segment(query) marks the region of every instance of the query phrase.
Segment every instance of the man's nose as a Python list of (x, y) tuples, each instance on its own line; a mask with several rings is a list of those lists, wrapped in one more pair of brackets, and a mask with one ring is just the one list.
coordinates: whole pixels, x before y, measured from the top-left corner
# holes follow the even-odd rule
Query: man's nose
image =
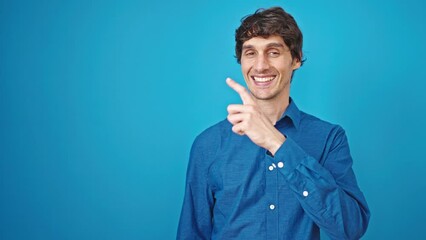
[(257, 72), (261, 72), (268, 69), (269, 67), (269, 63), (267, 57), (267, 56), (261, 54), (259, 55), (258, 55), (254, 64), (254, 68)]

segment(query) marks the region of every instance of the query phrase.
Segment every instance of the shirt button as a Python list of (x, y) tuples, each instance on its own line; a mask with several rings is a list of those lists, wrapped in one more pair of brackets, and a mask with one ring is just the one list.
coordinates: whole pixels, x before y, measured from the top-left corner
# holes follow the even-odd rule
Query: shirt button
[(283, 168), (284, 167), (284, 163), (282, 162), (278, 162), (278, 168)]
[(306, 197), (310, 194), (309, 193), (308, 191), (303, 191), (303, 193), (302, 193), (304, 197)]
[(273, 166), (269, 166), (269, 170), (272, 171), (274, 170), (274, 167)]
[(276, 209), (275, 208), (275, 205), (272, 204), (268, 207), (272, 210)]

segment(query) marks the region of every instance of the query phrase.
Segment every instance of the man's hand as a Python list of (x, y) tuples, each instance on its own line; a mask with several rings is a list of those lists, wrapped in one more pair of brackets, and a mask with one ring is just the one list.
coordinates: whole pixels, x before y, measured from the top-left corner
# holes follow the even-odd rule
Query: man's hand
[(273, 156), (285, 140), (285, 136), (278, 131), (270, 121), (262, 112), (249, 92), (241, 85), (229, 78), (226, 78), (226, 83), (239, 94), (242, 100), (243, 104), (232, 104), (227, 107), (228, 114), (227, 119), (233, 125), (232, 130), (235, 133), (241, 135), (247, 135), (255, 144), (268, 150)]

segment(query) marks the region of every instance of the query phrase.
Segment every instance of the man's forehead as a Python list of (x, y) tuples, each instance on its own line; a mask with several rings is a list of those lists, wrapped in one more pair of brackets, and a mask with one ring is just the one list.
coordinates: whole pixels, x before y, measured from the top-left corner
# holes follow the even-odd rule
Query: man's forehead
[(280, 36), (272, 35), (274, 36), (265, 37), (257, 36), (259, 37), (254, 37), (248, 40), (243, 43), (243, 48), (248, 48), (267, 47), (282, 47), (286, 48), (286, 45), (283, 40), (281, 36)]

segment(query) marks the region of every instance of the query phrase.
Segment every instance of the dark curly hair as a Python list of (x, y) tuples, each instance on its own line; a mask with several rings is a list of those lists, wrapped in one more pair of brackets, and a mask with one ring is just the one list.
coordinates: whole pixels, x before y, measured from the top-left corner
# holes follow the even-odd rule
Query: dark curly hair
[(280, 7), (273, 7), (268, 9), (258, 9), (255, 13), (242, 18), (240, 27), (236, 29), (235, 36), (236, 45), (235, 50), (237, 62), (241, 63), (242, 46), (244, 42), (254, 37), (258, 37), (258, 36), (266, 38), (272, 35), (278, 35), (282, 37), (285, 44), (289, 47), (292, 58), (299, 60), (303, 65), (303, 54), (302, 50), (303, 40), (303, 36), (294, 18)]

